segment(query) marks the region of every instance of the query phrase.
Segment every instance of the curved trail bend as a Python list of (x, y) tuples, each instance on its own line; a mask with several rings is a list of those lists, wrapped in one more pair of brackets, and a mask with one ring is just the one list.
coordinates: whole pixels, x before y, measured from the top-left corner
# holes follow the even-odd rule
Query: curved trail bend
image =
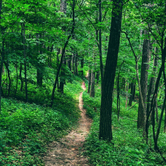
[[(87, 158), (81, 155), (79, 148), (84, 146), (83, 145), (85, 140), (85, 138), (89, 132), (92, 120), (87, 117), (86, 115), (86, 111), (87, 110), (83, 109), (83, 101), (82, 96), (83, 92), (81, 92), (79, 96), (79, 108), (81, 112), (81, 117), (79, 121), (79, 127), (75, 130), (71, 131), (68, 135), (63, 138), (58, 142), (54, 142), (50, 145), (49, 149), (50, 148), (48, 155), (45, 157), (44, 156), (45, 166), (89, 166)], [(83, 81), (82, 86), (83, 90), (85, 90), (86, 89), (85, 84)]]

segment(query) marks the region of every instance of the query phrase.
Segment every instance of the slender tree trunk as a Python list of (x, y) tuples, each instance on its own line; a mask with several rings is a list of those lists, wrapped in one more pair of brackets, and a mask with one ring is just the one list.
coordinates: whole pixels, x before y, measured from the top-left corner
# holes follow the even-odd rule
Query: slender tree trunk
[[(164, 131), (166, 134), (166, 107), (165, 109), (165, 113), (164, 126)], [(156, 116), (158, 116), (158, 111), (157, 114)]]
[[(103, 62), (102, 57), (102, 32), (100, 27), (99, 32), (99, 50), (100, 62), (100, 66), (101, 80), (101, 93), (102, 93), (103, 79), (103, 64), (102, 60)], [(102, 20), (102, 15), (101, 4), (101, 0), (99, 0), (99, 21), (101, 24)]]
[[(166, 49), (166, 43), (164, 49), (162, 47), (162, 64), (160, 68), (156, 83), (155, 88), (151, 102), (151, 108), (148, 115), (147, 119), (149, 118), (151, 111), (152, 113), (152, 119), (153, 133), (154, 145), (154, 149), (158, 151), (159, 149), (157, 144), (160, 131), (161, 124), (162, 120), (165, 107), (166, 99), (166, 82), (165, 69), (164, 71), (165, 67)], [(157, 97), (157, 93), (159, 85), (160, 77), (161, 79), (162, 71), (163, 73), (164, 78), (165, 90), (165, 95), (163, 104), (162, 109), (160, 116), (160, 120), (159, 121), (157, 131), (155, 135), (155, 116), (154, 118), (155, 114), (154, 116), (155, 112), (154, 110), (155, 106), (155, 98)], [(166, 37), (165, 39), (165, 44), (166, 42)], [(163, 35), (164, 37), (164, 34)]]
[(61, 70), (60, 79), (60, 85), (59, 90), (63, 95), (64, 91), (65, 79), (64, 80), (65, 75), (64, 68), (66, 65), (65, 55), (64, 54), (64, 58)]
[(112, 97), (113, 93), (114, 81), (117, 63), (119, 47), (120, 39), (121, 25), (122, 13), (122, 9), (123, 3), (122, 5), (122, 0), (113, 0), (112, 18), (111, 25), (110, 35), (109, 42), (108, 51), (107, 56), (106, 63), (103, 80), (103, 86), (101, 100), (100, 120), (99, 137), (99, 139), (108, 140), (106, 141), (111, 141), (113, 137), (112, 134)]
[(26, 54), (26, 47), (25, 43), (26, 45), (25, 41), (26, 43), (25, 38), (25, 25), (23, 22), (22, 27), (22, 32), (23, 42), (24, 56), (24, 65), (25, 79), (25, 92), (26, 102), (28, 102), (28, 98), (27, 85), (27, 63), (26, 60), (27, 62), (26, 57), (27, 59)]
[[(156, 78), (155, 77), (154, 75), (156, 75), (157, 59), (158, 59), (157, 54), (154, 58), (154, 62), (153, 73), (153, 77), (151, 77), (149, 87), (147, 98), (147, 112), (146, 110), (147, 115), (149, 114), (150, 104), (151, 95), (154, 93), (155, 83)], [(147, 117), (146, 120), (146, 124), (147, 122), (146, 127), (146, 142), (148, 145), (148, 125), (149, 127), (148, 122), (149, 124)], [(157, 96), (156, 94), (155, 104), (154, 103), (155, 108), (153, 108), (157, 111), (155, 111), (156, 113), (157, 123), (158, 121), (158, 110), (156, 106), (157, 106), (157, 100), (156, 102)], [(151, 117), (152, 122), (153, 124), (153, 117)], [(155, 52), (156, 54), (157, 52), (157, 48)]]
[(7, 96), (11, 95), (10, 94), (11, 84), (10, 72), (9, 69), (8, 65), (9, 66), (8, 62), (4, 62), (4, 64), (5, 64), (8, 75), (9, 82), (8, 89), (8, 95)]
[(117, 80), (117, 111), (118, 119), (119, 121), (120, 111), (120, 90), (119, 83), (120, 73), (118, 73)]
[(134, 100), (135, 94), (135, 83), (131, 82), (133, 83), (130, 84), (131, 92), (129, 99), (129, 106), (132, 106), (132, 101)]
[(82, 71), (81, 69), (81, 74), (83, 77), (83, 73), (84, 61), (84, 57), (82, 57), (81, 62), (81, 67)]
[[(150, 44), (148, 39), (144, 39), (143, 48), (142, 60), (141, 71), (141, 77), (140, 81), (141, 87), (141, 92), (139, 93), (142, 93), (143, 101), (140, 100), (142, 100), (140, 96), (139, 97), (139, 102), (138, 115), (137, 128), (143, 128), (144, 132), (143, 134), (145, 137), (145, 133), (146, 118), (147, 114), (146, 111), (146, 106), (147, 96), (146, 98), (147, 93), (148, 77), (148, 71), (147, 71), (149, 68), (149, 58)], [(144, 33), (146, 35), (149, 33), (145, 30)], [(142, 101), (144, 105), (142, 107)]]
[(72, 56), (70, 54), (68, 62), (68, 66), (71, 72), (71, 60)]
[[(37, 73), (37, 85), (41, 87), (42, 85), (43, 77), (43, 73), (42, 68), (43, 70), (43, 65), (39, 63), (38, 62)], [(43, 48), (41, 47), (43, 47), (41, 43), (40, 45), (38, 44), (37, 43), (38, 47), (38, 53), (42, 54), (43, 52)], [(40, 34), (40, 40), (42, 38), (42, 34)]]
[(95, 73), (92, 68), (91, 73), (91, 86), (90, 95), (91, 97), (95, 97)]
[[(3, 69), (4, 55), (4, 40), (3, 35), (2, 28), (0, 27), (2, 38), (2, 47), (0, 51), (1, 55), (0, 71), (0, 115), (1, 113), (1, 105), (2, 91), (2, 75)], [(1, 13), (2, 7), (2, 0), (0, 0), (0, 19), (1, 21), (1, 17), (2, 11)]]
[(125, 108), (127, 108), (128, 98), (129, 94), (128, 96), (129, 83), (127, 82), (126, 86), (125, 90), (126, 88), (126, 99)]
[(74, 64), (75, 60), (75, 54), (72, 54), (72, 70), (75, 75), (75, 62)]
[[(1, 113), (1, 105), (2, 91), (2, 74), (3, 70), (4, 56), (4, 38), (2, 41), (2, 49), (0, 50), (1, 52), (0, 51), (1, 55), (1, 59), (0, 72), (0, 115)], [(0, 12), (1, 10), (2, 0), (1, 2), (0, 0), (1, 5), (0, 3)]]
[(55, 77), (55, 82), (53, 87), (51, 99), (51, 108), (53, 106), (54, 94), (55, 94), (56, 84), (57, 84), (60, 71), (63, 61), (63, 56), (64, 58), (66, 48), (70, 39), (72, 36), (74, 32), (75, 26), (75, 0), (73, 0), (73, 4), (72, 8), (73, 14), (73, 23), (71, 33), (68, 37), (66, 42), (65, 43), (64, 47), (63, 47), (61, 59), (57, 72), (56, 79)]
[(89, 70), (88, 74), (89, 72), (88, 79), (88, 93), (90, 93), (91, 85), (91, 70)]
[(2, 0), (0, 0), (0, 18), (1, 20), (1, 16), (2, 4)]
[(16, 83), (15, 96), (16, 97), (18, 85), (18, 78), (19, 80), (18, 72), (18, 68), (17, 63), (15, 67), (16, 69), (16, 76), (17, 76), (16, 80), (17, 78)]
[[(64, 56), (61, 69), (60, 80), (60, 86), (58, 87), (60, 92), (63, 93), (64, 91), (65, 78), (63, 77), (65, 76), (64, 67), (66, 65), (65, 54), (64, 55)], [(61, 12), (64, 12), (62, 13), (66, 14), (67, 5), (66, 0), (61, 0), (60, 8)], [(63, 27), (64, 32), (66, 29), (66, 27)]]
[(19, 76), (21, 83), (20, 91), (22, 91), (23, 87), (23, 83), (22, 72), (22, 63), (20, 63), (20, 71)]
[(120, 78), (120, 74), (121, 68), (123, 64), (125, 61), (124, 61), (120, 64), (117, 78), (117, 111), (118, 119), (119, 121), (120, 111), (120, 86), (119, 82)]
[(76, 52), (75, 57), (75, 73), (74, 71), (75, 75), (78, 75), (78, 63), (77, 65), (78, 54)]

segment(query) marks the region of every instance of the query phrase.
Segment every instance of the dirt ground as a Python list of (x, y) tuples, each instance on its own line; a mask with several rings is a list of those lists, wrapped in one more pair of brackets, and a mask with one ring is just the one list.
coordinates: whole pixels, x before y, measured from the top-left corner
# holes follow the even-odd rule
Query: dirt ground
[[(83, 92), (81, 92), (79, 96), (79, 108), (81, 112), (81, 117), (79, 121), (79, 125), (78, 128), (72, 131), (66, 136), (59, 141), (57, 142), (52, 142), (49, 146), (49, 151), (48, 155), (44, 157), (45, 165), (46, 166), (89, 166), (88, 161), (86, 157), (80, 154), (83, 152), (83, 148), (82, 148), (86, 137), (89, 132), (90, 127), (92, 122), (93, 121), (86, 116), (86, 111), (87, 110), (83, 109), (83, 101), (82, 96)], [(83, 90), (85, 90), (86, 89), (85, 84), (83, 81), (82, 86)]]

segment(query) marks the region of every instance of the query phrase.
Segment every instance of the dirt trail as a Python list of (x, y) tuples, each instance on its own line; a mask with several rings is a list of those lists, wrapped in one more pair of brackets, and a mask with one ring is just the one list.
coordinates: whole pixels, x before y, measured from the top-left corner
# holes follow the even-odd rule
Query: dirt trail
[[(81, 151), (84, 151), (79, 149), (81, 146), (82, 148), (85, 140), (85, 138), (89, 132), (92, 120), (87, 117), (86, 114), (86, 110), (83, 109), (83, 101), (82, 96), (83, 92), (81, 92), (79, 96), (79, 108), (81, 111), (81, 117), (79, 121), (79, 127), (75, 130), (71, 131), (68, 135), (63, 138), (58, 142), (55, 142), (51, 143), (49, 148), (50, 148), (48, 155), (45, 158), (44, 156), (45, 166), (89, 166), (87, 158), (81, 155)], [(83, 81), (82, 86), (83, 90), (85, 90), (86, 89), (85, 84)]]

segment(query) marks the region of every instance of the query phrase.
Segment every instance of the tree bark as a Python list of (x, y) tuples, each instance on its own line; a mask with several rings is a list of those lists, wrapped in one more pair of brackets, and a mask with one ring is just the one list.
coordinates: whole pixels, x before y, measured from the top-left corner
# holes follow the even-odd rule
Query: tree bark
[(89, 73), (88, 78), (88, 93), (90, 93), (90, 88), (91, 90), (90, 86), (91, 88), (91, 68), (88, 73)]
[[(156, 72), (157, 62), (158, 56), (156, 55), (154, 58), (153, 75), (150, 80), (149, 88), (147, 98), (147, 111), (146, 111), (148, 116), (149, 112), (150, 102), (151, 96), (154, 92), (155, 84), (156, 76), (155, 78)], [(157, 106), (156, 108), (157, 104), (157, 101), (155, 100), (156, 115), (157, 115), (158, 112), (157, 111)], [(156, 52), (157, 54), (157, 49), (156, 48)], [(157, 117), (159, 116), (155, 116)]]
[(18, 77), (19, 79), (18, 72), (18, 67), (17, 62), (15, 67), (16, 69), (16, 77), (17, 75), (16, 80), (17, 78), (16, 82), (15, 93), (15, 97), (16, 97), (18, 85)]
[(11, 84), (10, 72), (9, 67), (9, 63), (8, 62), (4, 62), (4, 64), (5, 64), (8, 75), (9, 82), (8, 87), (8, 93), (7, 95), (9, 98), (10, 94)]
[(61, 71), (60, 78), (60, 85), (59, 90), (63, 95), (64, 91), (65, 79), (64, 80), (65, 75), (64, 68), (66, 65), (65, 54), (64, 57)]
[(75, 75), (78, 75), (78, 63), (77, 65), (78, 54), (76, 52), (75, 57), (75, 73), (74, 71)]
[(74, 64), (75, 60), (75, 54), (73, 52), (72, 57), (72, 70), (74, 74), (75, 72), (75, 62)]
[[(141, 78), (140, 80), (141, 88), (142, 98), (139, 96), (139, 102), (138, 115), (137, 128), (143, 128), (144, 132), (144, 136), (145, 135), (145, 131), (146, 117), (147, 116), (146, 109), (146, 104), (147, 96), (146, 98), (147, 93), (148, 77), (148, 71), (147, 71), (149, 68), (149, 55), (150, 47), (149, 43), (150, 44), (148, 39), (144, 39), (143, 46), (142, 62), (141, 69)], [(144, 33), (146, 35), (149, 33), (145, 30)], [(144, 101), (141, 101), (142, 99)], [(143, 102), (143, 106), (142, 104)]]
[(20, 91), (22, 91), (23, 87), (23, 83), (22, 72), (22, 63), (20, 63), (20, 69), (19, 76), (21, 83)]
[[(1, 113), (1, 105), (2, 91), (2, 75), (3, 69), (4, 55), (4, 38), (1, 39), (3, 39), (2, 42), (2, 47), (0, 51), (1, 55), (1, 59), (0, 70), (0, 115)], [(2, 11), (1, 13), (2, 7), (2, 0), (0, 0), (0, 21), (1, 19), (1, 15)], [(0, 28), (2, 33), (2, 28), (0, 26)], [(3, 33), (0, 34), (2, 34), (2, 38), (3, 37)]]
[[(43, 73), (42, 68), (43, 70), (43, 65), (39, 63), (38, 62), (37, 71), (37, 85), (41, 87), (42, 86), (43, 78)], [(43, 52), (42, 48), (42, 44), (41, 43), (39, 47), (39, 44), (37, 44), (38, 49), (38, 53), (42, 54)], [(42, 36), (40, 33), (40, 38), (42, 38)]]
[(83, 77), (83, 73), (84, 61), (84, 55), (81, 60), (81, 74)]
[(70, 54), (68, 61), (68, 66), (71, 72), (71, 60), (72, 56)]
[[(103, 79), (103, 67), (102, 52), (102, 32), (100, 27), (99, 29), (99, 50), (100, 62), (100, 66), (101, 80), (101, 93), (102, 93)], [(102, 15), (101, 4), (101, 0), (99, 0), (99, 21), (101, 24), (102, 20)]]
[(101, 102), (100, 119), (99, 138), (105, 140), (110, 141), (113, 139), (112, 132), (112, 97), (113, 93), (114, 81), (117, 63), (119, 47), (120, 39), (121, 25), (122, 13), (122, 9), (123, 3), (122, 5), (122, 0), (113, 0), (112, 18), (111, 25), (110, 35), (109, 42), (108, 51), (107, 56), (106, 63), (103, 80), (103, 86), (101, 98)]
[(90, 95), (91, 97), (95, 97), (95, 73), (92, 68), (91, 73), (91, 86)]
[(128, 96), (129, 84), (127, 81), (126, 88), (126, 99), (125, 108), (127, 108), (128, 98), (129, 94)]
[[(2, 91), (2, 74), (3, 70), (4, 56), (4, 38), (2, 41), (2, 48), (0, 54), (1, 52), (1, 59), (0, 72), (0, 115), (1, 113), (1, 105)], [(2, 2), (2, 1), (1, 0), (1, 2)]]
[(117, 113), (118, 119), (119, 121), (120, 111), (120, 90), (119, 83), (120, 73), (118, 73), (117, 80)]
[(130, 92), (129, 102), (129, 106), (132, 106), (132, 101), (134, 100), (135, 94), (135, 83), (132, 82), (130, 85), (131, 93)]
[(24, 57), (24, 66), (25, 78), (24, 76), (25, 80), (25, 98), (26, 102), (28, 102), (28, 98), (27, 85), (27, 64), (26, 60), (27, 62), (26, 57), (27, 59), (26, 54), (26, 48), (25, 33), (25, 23), (23, 23), (22, 26), (22, 33), (23, 43)]

